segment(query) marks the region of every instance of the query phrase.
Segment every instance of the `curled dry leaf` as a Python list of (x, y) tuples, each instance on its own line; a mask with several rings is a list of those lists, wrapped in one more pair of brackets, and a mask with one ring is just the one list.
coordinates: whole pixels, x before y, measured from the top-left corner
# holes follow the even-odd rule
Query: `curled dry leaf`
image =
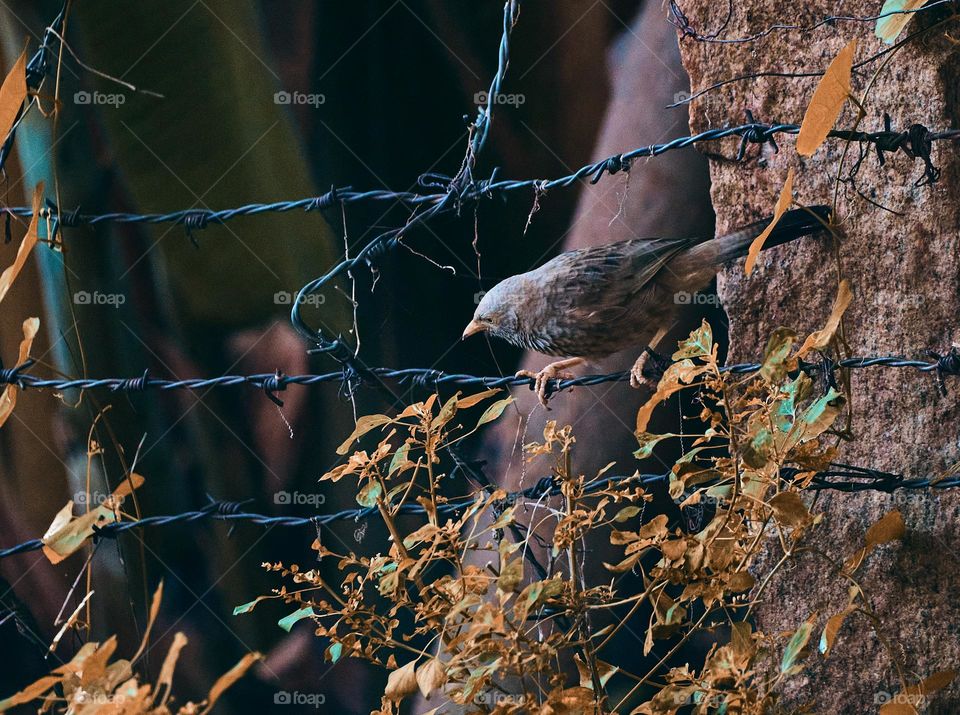
[(750, 245), (745, 265), (745, 271), (747, 276), (751, 275), (763, 246), (783, 215), (789, 208), (793, 201), (794, 169), (791, 167), (780, 193), (774, 211), (773, 219), (764, 230)]
[(38, 241), (38, 234), (39, 218), (42, 207), (44, 183), (40, 181), (35, 188), (32, 201), (32, 210), (33, 214), (26, 233), (20, 244), (13, 264), (5, 269), (0, 276), (0, 302), (4, 299), (13, 283), (23, 268), (30, 253)]
[[(32, 344), (38, 333), (40, 322), (38, 318), (34, 317), (25, 320), (22, 326), (23, 338), (19, 346), (18, 360), (17, 364), (22, 365), (29, 357)], [(0, 397), (0, 427), (6, 422), (15, 407), (18, 393), (18, 388), (14, 385), (8, 383)]]
[(383, 695), (394, 702), (398, 702), (407, 696), (412, 694), (418, 690), (418, 684), (415, 671), (416, 661), (410, 661), (409, 663), (393, 671), (389, 674), (387, 684)]
[(853, 294), (846, 279), (842, 279), (839, 284), (838, 291), (829, 317), (823, 329), (810, 334), (801, 346), (796, 355), (797, 358), (803, 358), (813, 350), (822, 350), (827, 347), (839, 327), (842, 317), (852, 300)]

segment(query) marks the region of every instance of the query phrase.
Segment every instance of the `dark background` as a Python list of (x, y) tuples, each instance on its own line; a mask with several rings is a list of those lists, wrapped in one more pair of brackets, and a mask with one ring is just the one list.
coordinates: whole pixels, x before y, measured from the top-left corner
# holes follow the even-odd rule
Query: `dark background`
[[(333, 185), (408, 190), (425, 171), (454, 175), (464, 159), (467, 125), (476, 115), (475, 93), (486, 89), (496, 69), (503, 5), (429, 0), (350, 2), (187, 0), (125, 4), (88, 0), (72, 4), (66, 38), (84, 63), (165, 97), (133, 92), (84, 70), (65, 55), (57, 121), (33, 115), (8, 166), (6, 202), (21, 206), (39, 177), (65, 209), (148, 211), (230, 206), (318, 195)], [(2, 307), (3, 358), (13, 355), (24, 316), (41, 315), (40, 368), (72, 375), (185, 377), (281, 370), (288, 374), (328, 371), (331, 361), (305, 355), (306, 344), (288, 327), (288, 307), (272, 297), (326, 272), (343, 252), (344, 228), (352, 252), (409, 217), (404, 208), (380, 203), (240, 219), (193, 232), (196, 247), (181, 226), (108, 226), (65, 229), (62, 254), (41, 246)], [(317, 507), (276, 504), (278, 491), (323, 495), (325, 512), (352, 506), (352, 493), (316, 483), (352, 424), (353, 407), (336, 385), (286, 391), (283, 419), (263, 394), (244, 388), (184, 393), (125, 395), (26, 393), (0, 436), (0, 537), (4, 546), (41, 535), (57, 510), (86, 484), (88, 462), (94, 490), (110, 492), (134, 462), (147, 481), (138, 494), (143, 515), (194, 510), (208, 499), (249, 500), (250, 512), (312, 514)], [(344, 661), (330, 675), (321, 658), (325, 644), (303, 622), (288, 636), (275, 623), (290, 609), (274, 602), (235, 618), (231, 610), (280, 583), (258, 567), (264, 561), (312, 565), (311, 530), (203, 523), (149, 529), (99, 543), (93, 561), (92, 640), (119, 634), (121, 656), (137, 649), (149, 596), (162, 577), (166, 593), (147, 666), (155, 674), (175, 630), (191, 639), (179, 662), (174, 691), (180, 699), (201, 699), (212, 682), (250, 649), (268, 653), (268, 661), (227, 694), (221, 712), (268, 711), (278, 690), (324, 694), (328, 711), (365, 713), (377, 704), (385, 675), (357, 661)], [(525, 234), (535, 195), (522, 191), (413, 230), (406, 241), (415, 251), (456, 270), (455, 275), (402, 248), (380, 260), (375, 291), (368, 270), (356, 273), (362, 359), (369, 365), (430, 367), (479, 375), (510, 374), (521, 356), (504, 345), (458, 339), (474, 308), (474, 293), (557, 252), (571, 220), (582, 186), (548, 192)], [(609, 48), (630, 30), (640, 2), (525, 1), (504, 92), (523, 95), (522, 105), (499, 105), (477, 175), (499, 168), (502, 177), (547, 178), (563, 175), (592, 159), (610, 94)], [(0, 696), (12, 693), (70, 656), (82, 640), (69, 635), (53, 657), (44, 658), (62, 604), (71, 612), (85, 588), (70, 589), (84, 565), (88, 551), (52, 568), (38, 552), (0, 562), (0, 649), (7, 654), (0, 676)], [(59, 8), (56, 2), (15, 2), (2, 14), (4, 58), (8, 67), (29, 35), (32, 45)], [(348, 523), (321, 537), (342, 548), (375, 550), (383, 540), (375, 525)], [(356, 396), (358, 413), (378, 412), (423, 395), (421, 390), (396, 387), (394, 394), (365, 389)], [(350, 305), (343, 294), (331, 290), (311, 319), (350, 334)], [(77, 305), (71, 297), (80, 289), (124, 295), (121, 307)], [(320, 106), (281, 106), (272, 99), (275, 91), (321, 93)], [(79, 104), (77, 91), (122, 94), (121, 106)], [(672, 137), (686, 132), (686, 112), (677, 111)], [(44, 84), (44, 107), (53, 106), (53, 81)], [(103, 451), (88, 460), (89, 433)], [(0, 246), (6, 266), (17, 246)], [(645, 135), (631, 146), (670, 138)], [(474, 238), (482, 257), (479, 276)]]

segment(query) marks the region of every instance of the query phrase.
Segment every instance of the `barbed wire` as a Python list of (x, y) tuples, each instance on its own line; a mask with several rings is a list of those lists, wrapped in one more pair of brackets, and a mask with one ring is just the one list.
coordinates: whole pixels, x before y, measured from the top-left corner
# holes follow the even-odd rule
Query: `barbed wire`
[(723, 44), (739, 44), (755, 42), (777, 31), (795, 31), (806, 33), (827, 25), (833, 25), (840, 22), (871, 22), (899, 15), (911, 15), (929, 12), (940, 6), (956, 4), (957, 0), (936, 0), (923, 6), (906, 9), (885, 10), (879, 14), (864, 16), (838, 15), (829, 15), (810, 25), (780, 23), (774, 24), (761, 31), (746, 36), (734, 38), (721, 38), (720, 34), (728, 26), (733, 14), (733, 0), (728, 0), (728, 15), (719, 29), (708, 34), (703, 34), (694, 29), (676, 0), (669, 0), (670, 22), (677, 28), (682, 40), (690, 38), (700, 42)]
[[(378, 507), (366, 507), (310, 516), (274, 516), (243, 511), (246, 502), (212, 501), (202, 508), (170, 515), (147, 516), (138, 520), (110, 522), (94, 529), (94, 539), (114, 538), (131, 529), (193, 523), (209, 520), (233, 523), (248, 523), (269, 527), (317, 527), (381, 516)], [(816, 473), (804, 489), (812, 491), (830, 490), (851, 493), (870, 491), (892, 493), (899, 490), (936, 489), (949, 489), (960, 487), (960, 476), (909, 478), (899, 474), (844, 464), (833, 464), (830, 469)], [(607, 476), (585, 484), (583, 494), (593, 494), (608, 488), (631, 484), (646, 487), (667, 483), (674, 476), (670, 472), (662, 474), (640, 474)], [(534, 501), (561, 494), (561, 485), (555, 477), (543, 477), (529, 488), (508, 493), (497, 501), (503, 506), (525, 501)], [(488, 487), (485, 492), (436, 504), (436, 514), (444, 516), (455, 515), (490, 498), (494, 487)], [(42, 539), (32, 539), (0, 551), (0, 559), (43, 549)], [(426, 516), (427, 510), (419, 504), (405, 503), (390, 510), (392, 514), (405, 516)], [(808, 472), (790, 467), (780, 469), (781, 478), (788, 481)]]
[[(15, 367), (0, 370), (0, 385), (13, 385), (21, 389), (84, 390), (102, 389), (117, 392), (134, 393), (149, 390), (206, 390), (214, 388), (246, 386), (263, 390), (272, 401), (283, 404), (275, 394), (292, 385), (308, 386), (326, 383), (340, 383), (344, 389), (353, 389), (364, 382), (389, 380), (416, 387), (437, 389), (443, 386), (490, 388), (533, 386), (536, 379), (524, 376), (479, 376), (420, 368), (393, 369), (385, 367), (363, 368), (355, 374), (349, 374), (342, 370), (316, 374), (287, 375), (281, 372), (178, 379), (151, 377), (148, 370), (136, 378), (44, 378), (25, 371), (34, 365), (33, 359)], [(817, 362), (798, 360), (798, 370), (806, 374), (830, 377), (838, 370), (877, 367), (910, 369), (936, 374), (938, 388), (944, 389), (943, 377), (960, 375), (960, 349), (953, 347), (944, 354), (925, 350), (931, 361), (894, 356), (850, 357), (835, 361), (826, 357)], [(548, 395), (571, 388), (630, 381), (629, 370), (549, 381)], [(748, 374), (760, 370), (761, 363), (753, 362), (723, 366), (721, 371), (732, 374)], [(659, 369), (661, 373), (669, 363), (658, 356), (662, 363)]]
[[(420, 178), (420, 187), (442, 187), (443, 191), (428, 192), (379, 190), (357, 190), (350, 186), (334, 187), (318, 196), (268, 202), (254, 202), (226, 209), (181, 209), (165, 212), (124, 212), (84, 213), (79, 207), (67, 212), (50, 200), (40, 212), (41, 218), (51, 221), (55, 233), (62, 227), (94, 226), (106, 223), (133, 224), (181, 224), (188, 230), (202, 229), (213, 224), (223, 224), (236, 218), (301, 210), (307, 212), (331, 208), (343, 204), (389, 202), (415, 207), (439, 205), (451, 196), (456, 179), (433, 173)], [(734, 126), (721, 127), (659, 143), (634, 148), (585, 165), (566, 175), (549, 179), (499, 179), (495, 169), (489, 177), (459, 185), (456, 190), (456, 207), (513, 192), (531, 190), (542, 192), (557, 188), (566, 188), (584, 179), (596, 184), (605, 176), (627, 171), (635, 160), (655, 157), (698, 144), (734, 137), (741, 140), (735, 160), (742, 160), (749, 144), (770, 144), (775, 147), (777, 135), (797, 135), (801, 125), (784, 123), (772, 124), (753, 120), (749, 112), (750, 121)], [(914, 123), (902, 132), (888, 128), (874, 132), (847, 130), (832, 130), (828, 137), (847, 141), (873, 145), (882, 159), (886, 153), (901, 151), (909, 157), (930, 163), (933, 142), (960, 140), (960, 130), (930, 131), (925, 125)], [(33, 210), (28, 206), (2, 208), (3, 213), (22, 218), (32, 218)]]

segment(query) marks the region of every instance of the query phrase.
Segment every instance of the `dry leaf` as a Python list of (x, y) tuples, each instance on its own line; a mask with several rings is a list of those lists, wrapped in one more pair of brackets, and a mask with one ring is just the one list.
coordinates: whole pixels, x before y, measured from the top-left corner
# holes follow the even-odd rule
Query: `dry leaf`
[[(163, 593), (163, 581), (161, 580), (153, 596), (146, 627), (144, 630), (140, 645), (137, 651), (131, 660), (136, 661), (145, 650), (149, 636), (159, 611)], [(113, 494), (119, 493), (119, 489)]]
[(388, 677), (388, 681), (384, 693), (385, 696), (392, 701), (397, 702), (417, 691), (418, 685), (415, 673), (416, 661), (410, 661), (409, 663), (391, 672)]
[(421, 693), (425, 698), (429, 698), (432, 692), (438, 689), (444, 685), (447, 678), (444, 663), (437, 658), (431, 658), (422, 666), (416, 670), (416, 681)]
[(155, 700), (155, 705), (160, 706), (165, 704), (171, 692), (173, 675), (180, 652), (188, 641), (187, 637), (181, 632), (177, 632), (164, 660), (157, 680), (155, 698), (159, 696), (159, 700)]
[(797, 492), (783, 492), (773, 497), (769, 503), (780, 523), (788, 526), (795, 527), (801, 526), (810, 522), (811, 518), (809, 511)]
[(822, 350), (830, 343), (839, 326), (841, 318), (851, 302), (853, 295), (847, 280), (843, 278), (839, 285), (838, 292), (830, 315), (823, 329), (817, 331), (809, 335), (796, 354), (796, 358), (804, 358), (811, 350)]
[[(34, 317), (25, 320), (22, 325), (23, 337), (19, 349), (17, 365), (22, 365), (28, 358), (32, 344), (38, 332), (40, 323), (38, 318)], [(18, 386), (8, 383), (0, 397), (0, 427), (4, 424), (14, 409), (18, 393)]]
[(0, 87), (0, 144), (5, 140), (13, 126), (23, 102), (27, 96), (26, 73), (26, 48), (25, 48)]
[(905, 525), (901, 513), (897, 510), (893, 510), (885, 515), (868, 529), (865, 539), (867, 549), (872, 549), (878, 545), (892, 541), (901, 539), (905, 533)]
[(901, 12), (916, 10), (925, 5), (929, 0), (886, 0), (880, 13), (881, 17), (876, 21), (875, 33), (878, 38), (888, 44), (892, 44), (913, 17), (914, 13), (910, 12)]
[(773, 219), (767, 227), (750, 245), (745, 265), (746, 276), (750, 276), (764, 244), (776, 226), (782, 216), (790, 206), (793, 200), (794, 169), (791, 167), (788, 172), (787, 178), (782, 188), (775, 207)]
[(53, 639), (47, 652), (53, 653), (63, 636), (67, 631), (77, 620), (81, 611), (83, 610), (95, 591), (91, 591), (87, 592), (72, 614), (68, 618), (64, 624)]
[(37, 242), (40, 213), (42, 206), (44, 184), (40, 181), (35, 188), (32, 203), (32, 217), (26, 233), (20, 244), (14, 263), (3, 271), (0, 275), (0, 302), (5, 297), (13, 283), (21, 271), (31, 251)]
[(68, 502), (57, 514), (42, 538), (44, 553), (52, 564), (59, 563), (79, 549), (94, 534), (94, 528), (100, 528), (119, 519), (114, 506), (122, 498), (130, 493), (132, 488), (138, 488), (144, 481), (143, 477), (132, 472), (130, 478), (115, 489), (110, 500), (77, 517), (73, 517), (73, 502)]
[(210, 690), (202, 714), (208, 713), (219, 698), (226, 690), (238, 681), (255, 662), (262, 659), (263, 656), (257, 652), (250, 652), (245, 655), (231, 670), (219, 677)]
[(834, 126), (845, 101), (849, 95), (853, 60), (857, 45), (857, 40), (853, 39), (845, 46), (830, 64), (814, 93), (803, 119), (796, 146), (797, 152), (802, 156), (811, 157), (823, 143)]

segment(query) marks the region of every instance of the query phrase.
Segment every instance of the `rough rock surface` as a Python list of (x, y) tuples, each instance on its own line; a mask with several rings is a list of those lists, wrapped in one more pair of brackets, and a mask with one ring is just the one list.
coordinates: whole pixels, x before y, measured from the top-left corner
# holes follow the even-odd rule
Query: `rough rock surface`
[[(943, 173), (935, 186), (915, 186), (924, 166), (901, 153), (890, 157), (882, 169), (871, 150), (856, 177), (856, 187), (873, 201), (903, 214), (888, 213), (858, 196), (849, 184), (840, 186), (838, 206), (846, 236), (838, 250), (844, 276), (851, 281), (856, 297), (846, 317), (846, 336), (852, 355), (921, 354), (924, 349), (944, 349), (960, 339), (959, 147), (942, 142), (934, 147), (933, 160)], [(857, 576), (881, 621), (880, 633), (911, 682), (957, 665), (960, 652), (960, 607), (955, 596), (960, 585), (959, 493), (915, 491), (893, 494), (821, 494), (815, 506), (827, 518), (814, 545), (840, 561), (860, 546), (866, 528), (893, 507), (901, 510), (908, 530), (904, 541), (875, 551)], [(939, 396), (932, 377), (913, 371), (875, 368), (853, 371), (853, 442), (841, 446), (841, 461), (915, 475), (932, 475), (957, 463), (960, 383), (947, 377), (948, 395)], [(822, 325), (836, 292), (839, 265), (827, 240), (810, 240), (765, 252), (751, 278), (744, 275), (742, 263), (722, 274), (718, 288), (729, 318), (732, 361), (755, 359), (773, 328), (787, 324), (802, 333)], [(957, 128), (960, 99), (956, 42), (944, 35), (958, 30), (956, 18), (910, 42), (899, 51), (864, 66), (853, 78), (853, 92), (860, 97), (876, 71), (880, 72), (865, 101), (864, 130), (880, 129), (885, 111), (898, 129), (919, 122), (933, 129)], [(751, 144), (745, 163), (711, 160), (712, 194), (719, 233), (770, 212), (790, 166), (797, 170), (796, 197), (802, 204), (831, 203), (844, 143), (832, 139), (808, 161), (796, 155), (793, 137), (785, 137), (778, 152)], [(822, 70), (851, 38), (860, 38), (856, 61), (868, 58), (886, 47), (873, 35), (874, 22), (841, 21), (808, 32), (777, 31), (755, 42), (723, 44), (681, 39), (681, 54), (695, 91), (725, 79), (762, 71), (801, 72)], [(816, 713), (876, 713), (880, 701), (900, 688), (890, 655), (866, 618), (849, 617), (828, 660), (811, 655), (807, 672), (791, 680), (784, 704), (811, 703)], [(692, 131), (741, 122), (747, 109), (764, 122), (800, 122), (818, 79), (765, 77), (732, 83), (692, 103)], [(772, 633), (794, 630), (812, 611), (820, 614), (819, 624), (843, 607), (847, 586), (831, 573), (831, 562), (809, 553), (772, 581), (758, 615), (759, 628)], [(720, 38), (749, 36), (777, 23), (812, 24), (829, 15), (868, 16), (879, 14), (881, 1), (799, 4), (754, 0), (732, 4), (732, 15)], [(706, 36), (722, 26), (729, 10), (726, 2), (686, 0), (679, 4), (694, 30)], [(956, 683), (933, 698), (927, 713), (960, 713), (960, 688)], [(948, 17), (937, 9), (914, 18), (900, 39)], [(735, 139), (708, 147), (730, 159), (737, 154)], [(860, 152), (852, 145), (842, 175), (846, 176)], [(838, 125), (848, 128), (856, 117), (848, 107)]]

